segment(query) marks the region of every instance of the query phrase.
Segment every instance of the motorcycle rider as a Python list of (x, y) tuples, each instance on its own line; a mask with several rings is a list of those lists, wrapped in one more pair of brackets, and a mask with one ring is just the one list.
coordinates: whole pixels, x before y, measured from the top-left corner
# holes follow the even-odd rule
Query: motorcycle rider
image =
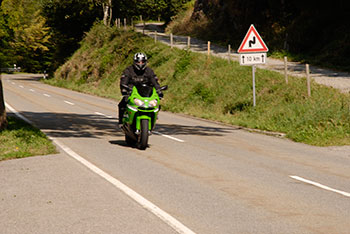
[(134, 85), (145, 84), (151, 87), (155, 87), (160, 98), (164, 97), (163, 96), (163, 92), (159, 91), (160, 86), (158, 82), (158, 79), (154, 72), (151, 68), (147, 67), (147, 56), (143, 53), (139, 52), (134, 55), (133, 60), (133, 65), (128, 66), (123, 72), (120, 81), (120, 86), (121, 94), (124, 96), (118, 105), (119, 122), (118, 124), (121, 128), (123, 116), (126, 109), (127, 101), (128, 90), (121, 85), (128, 85), (131, 89)]

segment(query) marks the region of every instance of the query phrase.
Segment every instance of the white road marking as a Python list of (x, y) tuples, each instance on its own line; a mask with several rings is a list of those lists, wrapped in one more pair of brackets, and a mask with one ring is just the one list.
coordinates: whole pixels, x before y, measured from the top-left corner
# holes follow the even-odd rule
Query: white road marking
[[(188, 234), (194, 234), (194, 232), (180, 222), (169, 214), (164, 211), (158, 207), (124, 184), (85, 159), (83, 158), (68, 147), (59, 141), (55, 138), (48, 136), (51, 140), (63, 150), (70, 156), (78, 161), (95, 173), (102, 177), (127, 195), (134, 200), (144, 208), (155, 215), (176, 231), (177, 233)], [(31, 124), (32, 122), (16, 111), (16, 110), (6, 103), (6, 107), (17, 116)]]
[(153, 131), (154, 133), (160, 135), (164, 137), (166, 137), (173, 140), (180, 142), (183, 142), (181, 143), (185, 142), (185, 141), (171, 136), (157, 132), (158, 131)]
[(350, 197), (350, 193), (345, 192), (340, 190), (334, 189), (330, 187), (326, 186), (316, 182), (309, 180), (303, 178), (298, 176), (288, 176), (296, 180), (301, 181), (305, 183), (310, 184), (323, 189), (337, 193), (347, 197)]
[(70, 105), (76, 105), (73, 103), (65, 100), (64, 102)]
[(25, 117), (19, 113), (7, 103), (5, 101), (5, 107), (8, 109), (17, 116), (28, 123), (33, 125), (33, 122), (32, 122)]
[(32, 92), (34, 92), (36, 91), (32, 89), (28, 89)]
[(95, 112), (95, 114), (102, 116), (107, 116), (104, 114), (99, 112)]
[(17, 83), (14, 82), (10, 82), (14, 85)]
[(110, 116), (99, 112), (95, 112), (95, 114), (109, 118), (113, 118), (113, 116)]
[(23, 88), (25, 87), (21, 85), (18, 87)]
[(51, 95), (47, 94), (42, 94), (47, 97), (51, 97)]

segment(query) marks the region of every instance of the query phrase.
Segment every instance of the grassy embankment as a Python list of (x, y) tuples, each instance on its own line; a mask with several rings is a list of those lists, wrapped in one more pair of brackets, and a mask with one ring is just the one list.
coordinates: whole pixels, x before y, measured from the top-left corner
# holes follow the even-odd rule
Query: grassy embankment
[(349, 94), (342, 94), (338, 90), (318, 85), (312, 81), (312, 96), (308, 98), (305, 79), (289, 77), (289, 84), (285, 83), (284, 77), (280, 74), (272, 71), (257, 69), (256, 76), (256, 84), (257, 106), (253, 108), (252, 99), (252, 80), (251, 67), (240, 66), (239, 63), (213, 57), (208, 59), (206, 55), (171, 48), (160, 43), (156, 43), (152, 39), (130, 31), (119, 31), (115, 28), (108, 28), (97, 23), (86, 36), (81, 45), (80, 49), (62, 66), (55, 72), (55, 78), (47, 81), (51, 84), (118, 100), (120, 99), (119, 84), (119, 78), (124, 68), (132, 63), (132, 56), (135, 52), (142, 51), (149, 56), (149, 66), (153, 68), (158, 76), (162, 85), (168, 84), (169, 88), (163, 100), (163, 110), (185, 114), (251, 128), (285, 133), (287, 137), (295, 141), (319, 146), (338, 145), (350, 145), (350, 103)]
[(52, 154), (57, 153), (56, 148), (48, 138), (38, 129), (32, 126), (20, 119), (14, 117), (8, 116), (8, 125), (6, 129), (0, 132), (0, 161), (3, 160), (18, 158), (22, 158), (31, 156)]

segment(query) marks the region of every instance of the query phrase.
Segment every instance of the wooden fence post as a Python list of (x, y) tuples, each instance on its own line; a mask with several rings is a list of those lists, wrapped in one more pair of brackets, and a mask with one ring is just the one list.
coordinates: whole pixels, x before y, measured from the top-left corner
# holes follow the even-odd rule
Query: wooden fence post
[(127, 24), (126, 18), (124, 18), (124, 30), (126, 30)]
[(170, 40), (171, 48), (173, 48), (173, 34), (171, 32), (170, 36)]
[(145, 34), (145, 23), (146, 22), (142, 21), (143, 25), (143, 34)]
[(210, 44), (211, 44), (209, 40), (208, 43), (208, 58), (210, 54)]
[(288, 73), (288, 69), (287, 65), (288, 67), (287, 62), (287, 56), (284, 56), (284, 71), (286, 84), (288, 84), (288, 76), (287, 71)]
[(308, 96), (311, 97), (311, 82), (309, 72), (310, 72), (309, 69), (309, 64), (306, 64), (306, 70), (307, 82), (307, 86)]
[(231, 46), (229, 43), (228, 48), (228, 60), (230, 63), (231, 59)]
[(154, 38), (154, 41), (157, 42), (157, 32), (156, 30), (154, 36), (155, 34)]
[(188, 51), (190, 48), (190, 40), (191, 40), (190, 36), (188, 36), (187, 41), (187, 45)]

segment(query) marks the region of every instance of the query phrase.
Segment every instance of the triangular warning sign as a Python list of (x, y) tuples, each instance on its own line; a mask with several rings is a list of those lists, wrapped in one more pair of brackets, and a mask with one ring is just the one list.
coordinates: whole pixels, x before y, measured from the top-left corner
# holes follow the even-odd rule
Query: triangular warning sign
[(269, 50), (268, 49), (264, 42), (255, 28), (254, 25), (251, 25), (240, 46), (237, 52), (239, 53), (258, 52), (266, 52)]

